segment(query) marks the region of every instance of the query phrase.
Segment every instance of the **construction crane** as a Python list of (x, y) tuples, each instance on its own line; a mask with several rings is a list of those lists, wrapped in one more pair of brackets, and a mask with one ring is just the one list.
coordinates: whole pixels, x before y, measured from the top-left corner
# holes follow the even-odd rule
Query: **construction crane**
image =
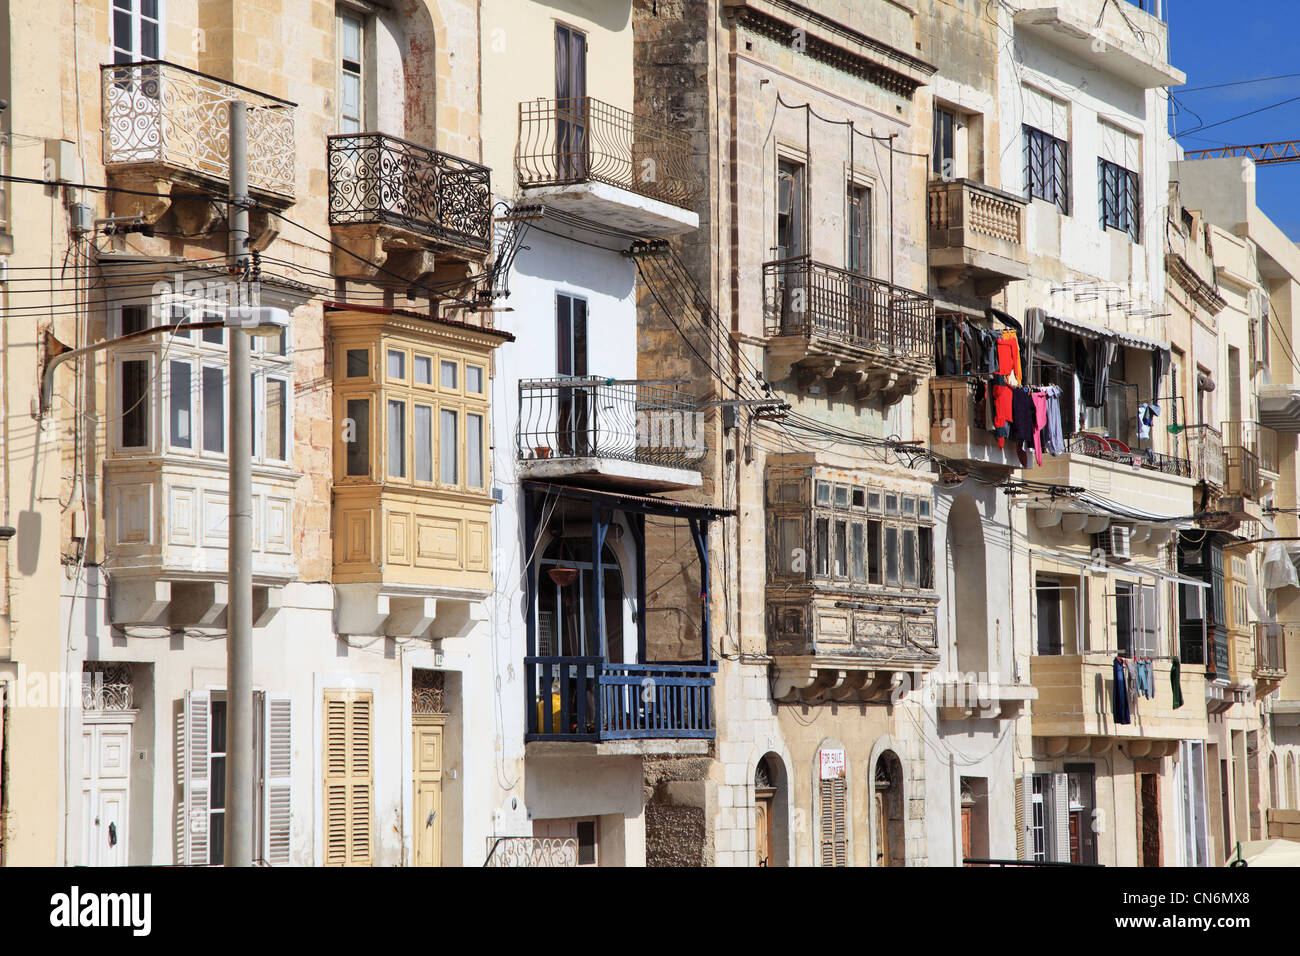
[(1190, 160), (1213, 158), (1245, 157), (1251, 159), (1258, 165), (1266, 165), (1300, 161), (1300, 140), (1287, 141), (1259, 144), (1228, 146), (1206, 149), (1185, 151), (1185, 159)]

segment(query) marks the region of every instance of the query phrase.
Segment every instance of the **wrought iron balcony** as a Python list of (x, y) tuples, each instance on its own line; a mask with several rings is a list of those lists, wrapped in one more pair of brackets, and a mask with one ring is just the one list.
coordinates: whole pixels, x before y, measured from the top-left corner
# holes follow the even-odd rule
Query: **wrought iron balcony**
[(1081, 432), (1066, 442), (1067, 453), (1084, 455), (1115, 463), (1149, 470), (1185, 478), (1192, 478), (1192, 463), (1189, 459), (1157, 452), (1149, 449), (1132, 449), (1123, 441), (1088, 432)]
[(949, 285), (968, 275), (989, 287), (978, 290), (990, 294), (1012, 280), (1025, 278), (1028, 274), (1024, 224), (1025, 199), (970, 180), (950, 180), (935, 180), (928, 185), (927, 194), (930, 265), (938, 274), (940, 285)]
[[(702, 417), (693, 397), (675, 387), (675, 383), (656, 381), (563, 377), (521, 381), (517, 446), (519, 459), (540, 477), (556, 477), (590, 469), (631, 480), (659, 481), (658, 487), (698, 485), (698, 467), (706, 449)], [(638, 472), (637, 467), (607, 469), (601, 462), (692, 472), (688, 479), (661, 483), (671, 477), (656, 471)]]
[(484, 866), (499, 868), (561, 867), (578, 867), (578, 844), (575, 837), (551, 838), (520, 836), (516, 837), (498, 837), (493, 839)]
[(812, 260), (808, 255), (764, 263), (764, 302), (767, 335), (775, 337), (797, 336), (849, 352), (899, 371), (920, 375), (927, 373), (932, 363), (934, 343), (934, 302), (928, 296), (876, 279)]
[(328, 138), (329, 218), (331, 226), (382, 224), (413, 232), (427, 240), (486, 253), (490, 247), (492, 231), (490, 170), (484, 166), (382, 133), (333, 135)]
[(229, 101), (238, 99), (248, 103), (248, 177), (251, 190), (292, 201), (295, 187), (294, 104), (221, 79), (161, 60), (102, 66), (103, 160), (108, 169), (138, 168), (161, 175), (164, 168), (224, 184), (229, 180)]
[(638, 739), (713, 738), (715, 734), (712, 711), (715, 664), (692, 664), (669, 662), (637, 664), (611, 663), (600, 657), (569, 657), (533, 656), (525, 658), (527, 684), (532, 690), (532, 706), (528, 707), (526, 740), (595, 741)]
[(601, 183), (686, 209), (692, 209), (703, 185), (692, 163), (690, 135), (647, 117), (637, 115), (589, 97), (576, 98), (526, 101), (519, 104), (519, 133), (516, 150), (516, 169), (520, 187), (558, 186), (592, 182)]
[(1300, 636), (1300, 625), (1271, 622), (1260, 622), (1255, 624), (1255, 645), (1254, 676), (1258, 679), (1279, 680), (1286, 676), (1286, 644), (1288, 639), (1295, 640)]

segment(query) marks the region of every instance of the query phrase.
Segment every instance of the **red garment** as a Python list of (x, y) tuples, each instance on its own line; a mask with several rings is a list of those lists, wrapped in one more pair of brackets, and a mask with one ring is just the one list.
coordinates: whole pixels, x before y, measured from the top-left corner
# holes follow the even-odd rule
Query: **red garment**
[(1007, 385), (993, 384), (991, 387), (993, 400), (994, 418), (994, 424), (997, 431), (999, 448), (1004, 447), (1005, 438), (1010, 432), (1009, 426), (1012, 418), (1012, 409), (1013, 389)]
[(1023, 384), (1023, 380), (1018, 339), (1015, 332), (1007, 331), (998, 339), (997, 346), (999, 367), (998, 374), (1008, 377), (1010, 384), (1017, 385)]

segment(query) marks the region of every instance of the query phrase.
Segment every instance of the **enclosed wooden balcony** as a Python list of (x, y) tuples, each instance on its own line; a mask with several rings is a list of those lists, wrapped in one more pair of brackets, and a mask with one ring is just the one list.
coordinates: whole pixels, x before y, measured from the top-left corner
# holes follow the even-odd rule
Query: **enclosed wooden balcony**
[(132, 209), (153, 223), (170, 207), (169, 197), (193, 196), (204, 205), (188, 212), (199, 219), (209, 215), (207, 197), (214, 192), (224, 196), (229, 184), (229, 101), (242, 100), (248, 104), (248, 183), (253, 196), (274, 205), (286, 206), (294, 201), (296, 172), (295, 104), (231, 82), (164, 61), (147, 61), (102, 66), (103, 159), (111, 184), (159, 195), (156, 200), (122, 193), (114, 197), (115, 209), (125, 213)]
[(693, 164), (690, 134), (590, 97), (539, 99), (519, 103), (519, 130), (515, 159), (517, 182), (529, 200), (599, 223), (607, 223), (647, 237), (665, 238), (698, 228), (698, 217), (693, 207), (704, 186)]
[(969, 180), (946, 180), (929, 182), (927, 194), (930, 265), (940, 286), (945, 287), (967, 280), (974, 282), (974, 293), (983, 297), (995, 294), (1011, 281), (1027, 278), (1028, 273), (1024, 215), (1027, 199)]
[(763, 266), (765, 326), (772, 363), (791, 367), (800, 390), (820, 389), (831, 395), (846, 393), (855, 403), (878, 400), (888, 407), (915, 391), (932, 370), (935, 330), (933, 300), (920, 293), (801, 256), (768, 262)]
[(413, 280), (482, 260), (490, 250), (492, 234), (492, 194), (489, 170), (482, 165), (390, 135), (375, 132), (329, 136), (328, 141), (329, 219), (335, 241), (358, 255), (336, 255), (336, 273), (355, 278), (383, 278), (371, 263), (378, 263)]
[(1286, 654), (1287, 641), (1300, 641), (1300, 625), (1269, 622), (1255, 623), (1254, 643), (1253, 674), (1257, 682), (1266, 683), (1274, 687), (1285, 679), (1287, 671)]
[(982, 465), (990, 465), (1011, 469), (1020, 468), (1016, 449), (1018, 442), (1008, 439), (1001, 448), (992, 432), (986, 430), (978, 419), (975, 400), (971, 385), (973, 379), (967, 376), (946, 376), (931, 379), (929, 383), (930, 397), (930, 448), (937, 453), (950, 458)]

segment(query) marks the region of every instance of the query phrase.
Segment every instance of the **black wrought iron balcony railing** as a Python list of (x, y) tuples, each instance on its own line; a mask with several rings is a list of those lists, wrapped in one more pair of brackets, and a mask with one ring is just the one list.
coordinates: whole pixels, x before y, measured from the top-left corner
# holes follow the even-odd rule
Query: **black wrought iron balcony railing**
[(520, 459), (604, 458), (679, 468), (696, 468), (705, 451), (705, 431), (694, 398), (668, 382), (565, 377), (521, 381), (517, 446)]
[(1121, 440), (1089, 432), (1081, 432), (1066, 442), (1067, 453), (1083, 455), (1131, 467), (1136, 467), (1178, 477), (1191, 478), (1193, 471), (1191, 459), (1156, 452), (1150, 449), (1133, 449)]
[(702, 190), (702, 182), (692, 163), (690, 135), (662, 123), (615, 107), (590, 97), (526, 101), (519, 104), (519, 132), (516, 150), (516, 169), (520, 187), (530, 187), (600, 182), (690, 210)]
[(222, 181), (229, 181), (229, 101), (238, 99), (247, 103), (248, 175), (250, 188), (292, 200), (295, 183), (294, 103), (168, 62), (155, 60), (101, 66), (103, 157), (106, 168), (158, 165)]
[(386, 134), (368, 133), (332, 135), (328, 139), (329, 222), (333, 226), (360, 224), (386, 224), (414, 232), (432, 240), (485, 252), (491, 247), (492, 226), (490, 170), (484, 166)]
[(715, 734), (712, 712), (715, 664), (663, 662), (631, 664), (609, 662), (600, 657), (529, 656), (525, 658), (526, 680), (532, 692), (526, 739), (586, 741), (633, 739), (713, 738)]
[(809, 255), (767, 262), (764, 266), (764, 299), (767, 335), (776, 336), (798, 335), (823, 338), (885, 356), (931, 365), (934, 346), (934, 302), (927, 295), (812, 260)]

